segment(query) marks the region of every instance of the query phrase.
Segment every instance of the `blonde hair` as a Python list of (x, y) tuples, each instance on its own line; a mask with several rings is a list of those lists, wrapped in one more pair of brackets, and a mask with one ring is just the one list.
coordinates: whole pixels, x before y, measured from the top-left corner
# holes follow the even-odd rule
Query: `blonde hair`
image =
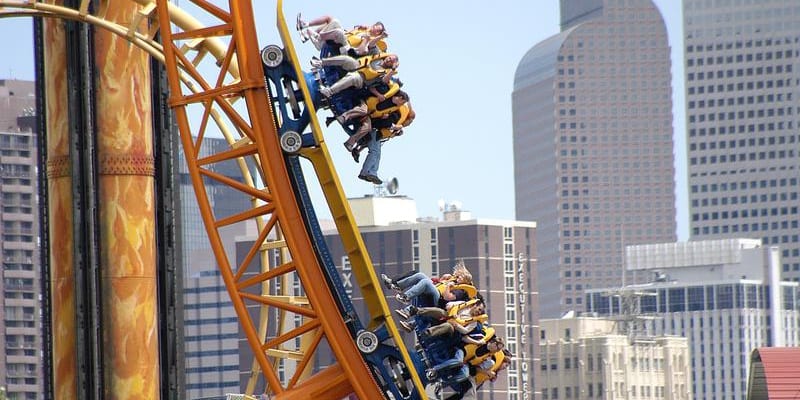
[(463, 260), (459, 260), (453, 268), (453, 275), (457, 277), (458, 276), (462, 277), (468, 284), (473, 284), (473, 278), (470, 272), (467, 268)]

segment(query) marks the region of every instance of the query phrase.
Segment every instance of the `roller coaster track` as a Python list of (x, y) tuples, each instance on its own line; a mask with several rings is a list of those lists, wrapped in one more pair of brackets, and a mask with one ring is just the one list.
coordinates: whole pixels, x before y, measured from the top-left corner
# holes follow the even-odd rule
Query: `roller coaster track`
[[(424, 388), (392, 319), (332, 163), (311, 102), (306, 103), (315, 144), (301, 150), (300, 155), (311, 162), (336, 223), (370, 316), (364, 325), (351, 310), (350, 298), (343, 297), (334, 272), (319, 248), (321, 238), (296, 159), (288, 157), (281, 149), (279, 129), (283, 119), (272, 111), (277, 102), (268, 96), (256, 35), (251, 0), (228, 0), (226, 9), (207, 0), (184, 1), (182, 9), (167, 0), (114, 0), (138, 5), (138, 14), (125, 24), (106, 20), (96, 13), (97, 1), (83, 0), (75, 9), (44, 1), (0, 1), (0, 17), (35, 17), (67, 19), (86, 23), (119, 35), (164, 64), (170, 87), (170, 105), (176, 117), (191, 179), (213, 252), (241, 326), (254, 355), (254, 371), (264, 377), (268, 394), (277, 399), (340, 398), (354, 392), (360, 399), (396, 398), (425, 399)], [(258, 229), (257, 239), (240, 263), (222, 247), (220, 228), (254, 219)], [(253, 207), (230, 216), (214, 216), (206, 188), (211, 180), (249, 198)], [(392, 349), (395, 374), (377, 357), (367, 357), (359, 350), (357, 333), (380, 331), (373, 336)], [(227, 149), (200, 158), (204, 137), (211, 131), (211, 121), (231, 146)], [(242, 173), (242, 182), (214, 173), (212, 165), (230, 161), (237, 161)], [(310, 365), (324, 342), (337, 361), (310, 374)], [(278, 27), (287, 55), (297, 61), (288, 33), (278, 0)], [(279, 314), (273, 336), (267, 337), (267, 316)], [(267, 254), (271, 248), (280, 252), (278, 265), (270, 265)], [(297, 90), (306, 100), (311, 98), (308, 87), (299, 81)], [(249, 306), (260, 309), (258, 321), (247, 311)], [(304, 76), (295, 61), (296, 76)], [(301, 287), (292, 292), (293, 282)]]

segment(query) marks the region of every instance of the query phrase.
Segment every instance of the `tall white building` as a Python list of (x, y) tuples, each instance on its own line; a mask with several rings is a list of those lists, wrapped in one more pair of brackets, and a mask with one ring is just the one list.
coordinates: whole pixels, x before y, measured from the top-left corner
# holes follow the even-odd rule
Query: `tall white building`
[(561, 319), (545, 319), (540, 321), (541, 378), (537, 386), (544, 400), (569, 399), (663, 399), (670, 400), (691, 399), (691, 393), (688, 344), (685, 338), (670, 336), (648, 337), (630, 337), (619, 332), (616, 321), (591, 317), (572, 317)]
[[(691, 351), (692, 389), (696, 400), (745, 399), (747, 389), (749, 355), (753, 349), (766, 346), (800, 346), (800, 320), (797, 282), (780, 281), (780, 250), (776, 247), (764, 247), (758, 239), (727, 239), (680, 243), (673, 243), (631, 246), (626, 249), (627, 270), (652, 276), (657, 280), (649, 284), (633, 285), (612, 291), (618, 294), (628, 292), (651, 293), (636, 299), (636, 307), (643, 314), (658, 317), (645, 324), (644, 329), (653, 334), (679, 335), (688, 338)], [(590, 310), (605, 315), (621, 315), (621, 297), (608, 296), (610, 290), (594, 289), (587, 292), (587, 305)]]
[(743, 237), (758, 238), (766, 245), (779, 245), (781, 249), (781, 273), (784, 278), (800, 281), (800, 140), (798, 118), (800, 99), (800, 51), (800, 1), (790, 0), (683, 0), (685, 48), (686, 108), (691, 236), (693, 240)]

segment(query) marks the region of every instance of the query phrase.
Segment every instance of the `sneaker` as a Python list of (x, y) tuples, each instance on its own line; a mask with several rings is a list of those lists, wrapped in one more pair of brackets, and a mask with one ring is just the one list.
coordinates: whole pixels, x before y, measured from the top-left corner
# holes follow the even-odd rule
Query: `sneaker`
[(381, 274), (381, 279), (384, 283), (387, 288), (393, 290), (400, 291), (400, 288), (395, 281), (384, 274)]
[(325, 122), (326, 127), (329, 127), (335, 120), (336, 122), (336, 117), (326, 117)]
[(377, 176), (369, 174), (361, 174), (357, 177), (360, 179), (367, 181), (376, 185), (380, 185), (384, 182), (377, 177)]
[(402, 328), (408, 332), (412, 332), (414, 329), (413, 325), (406, 321), (400, 321), (399, 324)]
[(406, 320), (410, 318), (411, 316), (407, 310), (405, 309), (397, 309), (394, 311), (404, 319)]
[(409, 298), (404, 294), (406, 293), (397, 293), (395, 297), (398, 301), (405, 304), (409, 304), (410, 302)]
[(299, 31), (308, 26), (306, 22), (302, 20), (301, 16), (301, 12), (297, 14), (296, 23), (296, 30), (298, 30)]

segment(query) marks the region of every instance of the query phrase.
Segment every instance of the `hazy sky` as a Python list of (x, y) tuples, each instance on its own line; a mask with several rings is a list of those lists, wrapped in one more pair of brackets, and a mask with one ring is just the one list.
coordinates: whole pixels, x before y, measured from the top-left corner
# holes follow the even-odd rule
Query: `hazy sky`
[[(400, 3), (323, 1), (319, 0), (293, 1), (286, 1), (285, 14), (292, 25), (297, 11), (308, 17), (326, 14), (336, 16), (345, 26), (382, 20), (388, 29), (390, 49), (401, 58), (400, 76), (417, 112), (417, 119), (404, 135), (385, 144), (380, 174), (381, 178), (398, 177), (401, 193), (416, 200), (420, 216), (439, 216), (437, 200), (458, 201), (476, 218), (514, 219), (514, 196), (511, 105), (514, 73), (523, 55), (538, 42), (558, 32), (559, 13), (557, 0), (499, 0), (491, 2), (470, 0), (409, 1)], [(676, 169), (678, 236), (682, 241), (688, 238), (688, 207), (686, 191), (685, 142), (682, 36), (680, 0), (655, 0), (666, 22), (672, 51), (672, 60)], [(31, 24), (26, 18), (0, 19), (0, 78), (34, 79)], [(372, 185), (355, 178), (361, 165), (356, 165), (340, 144), (347, 137), (337, 128), (326, 130), (326, 139), (348, 196), (353, 197), (373, 193)], [(254, 2), (260, 46), (280, 42), (275, 27), (274, 1), (258, 0)], [(313, 45), (296, 43), (304, 59), (311, 58)], [(321, 218), (327, 214), (319, 209)]]

